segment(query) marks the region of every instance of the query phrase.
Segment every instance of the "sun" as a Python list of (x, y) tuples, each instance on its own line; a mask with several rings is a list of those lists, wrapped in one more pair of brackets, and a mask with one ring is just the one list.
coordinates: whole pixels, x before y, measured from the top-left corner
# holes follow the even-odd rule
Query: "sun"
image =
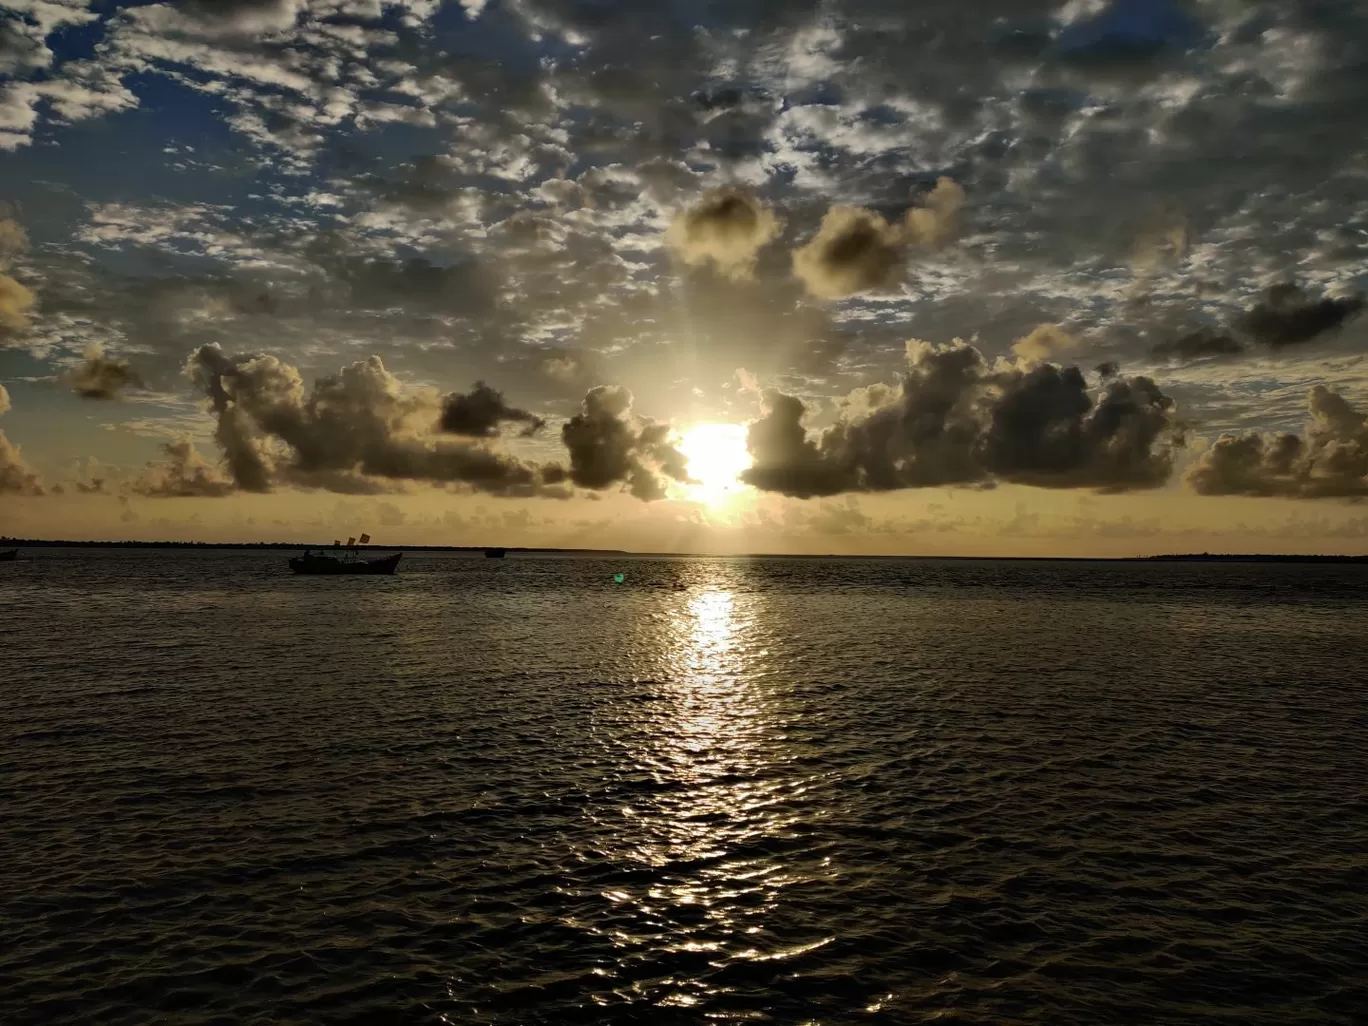
[(724, 504), (745, 487), (739, 479), (742, 472), (749, 468), (752, 461), (746, 445), (746, 428), (741, 425), (716, 423), (702, 423), (690, 428), (683, 434), (678, 447), (687, 459), (687, 471), (692, 481), (686, 486), (689, 499), (713, 506)]

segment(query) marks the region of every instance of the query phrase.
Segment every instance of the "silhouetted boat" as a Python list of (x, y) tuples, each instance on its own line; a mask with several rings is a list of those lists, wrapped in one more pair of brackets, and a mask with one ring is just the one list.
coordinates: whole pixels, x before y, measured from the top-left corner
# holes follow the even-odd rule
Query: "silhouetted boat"
[(17, 549), (0, 551), (0, 562), (7, 561), (13, 561), (17, 559), (18, 551)]
[(502, 548), (489, 548), (485, 550), (485, 558), (492, 558), (501, 559), (506, 557), (506, 550)]
[(353, 556), (341, 558), (315, 553), (307, 553), (302, 556), (290, 559), (289, 566), (294, 573), (327, 575), (350, 574), (392, 575), (396, 570), (403, 553), (372, 559), (364, 559)]

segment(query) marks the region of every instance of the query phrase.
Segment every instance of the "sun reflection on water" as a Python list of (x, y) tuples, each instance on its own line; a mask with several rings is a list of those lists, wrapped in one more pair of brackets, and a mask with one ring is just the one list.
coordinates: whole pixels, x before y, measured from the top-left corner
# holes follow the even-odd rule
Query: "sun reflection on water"
[(801, 958), (832, 939), (816, 931), (774, 931), (774, 921), (784, 889), (811, 876), (782, 857), (805, 802), (806, 782), (793, 776), (784, 746), (782, 705), (768, 683), (770, 629), (762, 593), (715, 587), (678, 597), (668, 610), (659, 610), (654, 629), (660, 668), (652, 701), (644, 704), (631, 732), (631, 758), (651, 782), (620, 809), (618, 857), (634, 868), (633, 876), (599, 892), (615, 908), (614, 944), (629, 961), (643, 948), (678, 971), (614, 990), (615, 999), (678, 1008), (722, 999), (729, 988), (712, 978), (741, 966)]

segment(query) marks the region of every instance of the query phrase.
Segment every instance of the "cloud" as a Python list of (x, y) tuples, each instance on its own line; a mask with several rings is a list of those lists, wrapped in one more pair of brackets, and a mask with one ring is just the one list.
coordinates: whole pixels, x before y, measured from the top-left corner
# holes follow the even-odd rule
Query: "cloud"
[(1274, 352), (1303, 345), (1334, 332), (1364, 307), (1364, 299), (1357, 295), (1312, 299), (1297, 283), (1285, 282), (1269, 288), (1252, 308), (1235, 318), (1227, 331), (1204, 327), (1156, 345), (1150, 350), (1154, 357), (1176, 363), (1184, 363), (1213, 358), (1234, 357), (1249, 354), (1254, 346), (1266, 347)]
[(179, 497), (223, 497), (235, 492), (235, 484), (201, 456), (190, 439), (183, 438), (164, 446), (164, 458), (149, 464), (140, 476), (130, 483), (129, 489), (142, 496), (170, 498)]
[(349, 365), (336, 374), (317, 379), (307, 395), (298, 370), (269, 355), (226, 356), (217, 346), (205, 345), (192, 356), (187, 369), (208, 401), (217, 422), (215, 436), (233, 481), (245, 491), (267, 491), (278, 482), (342, 492), (367, 493), (406, 481), (463, 485), (477, 491), (504, 496), (550, 495), (563, 498), (564, 490), (556, 487), (564, 473), (556, 466), (540, 467), (477, 443), (455, 442), (432, 434), (431, 427), (438, 419), (441, 401), (435, 392), (406, 390), (376, 356)]
[(173, 6), (185, 15), (186, 22), (197, 23), (200, 28), (212, 32), (252, 34), (285, 30), (293, 27), (301, 9), (305, 6), (304, 0), (172, 0)]
[(943, 246), (954, 239), (959, 229), (958, 216), (965, 200), (964, 188), (951, 179), (942, 176), (937, 182), (933, 189), (923, 197), (920, 205), (908, 211), (904, 220), (904, 233), (908, 244), (933, 247)]
[(742, 478), (759, 489), (804, 498), (850, 492), (961, 485), (987, 487), (999, 481), (1055, 488), (1085, 488), (1108, 492), (1158, 487), (1171, 476), (1174, 451), (1183, 441), (1172, 419), (1173, 402), (1147, 377), (1111, 378), (1096, 397), (1089, 393), (1084, 375), (1075, 367), (1063, 368), (1051, 364), (990, 366), (975, 347), (960, 342), (944, 347), (916, 341), (908, 345), (909, 368), (897, 393), (871, 409), (867, 401), (848, 403), (846, 416), (813, 440), (802, 425), (805, 407), (796, 397), (770, 393), (765, 415), (751, 424), (747, 441), (754, 463)]
[(812, 295), (824, 298), (840, 298), (866, 291), (885, 289), (892, 285), (903, 262), (903, 237), (900, 229), (891, 225), (880, 215), (859, 207), (839, 205), (829, 209), (812, 241), (792, 254), (794, 271)]
[(849, 205), (834, 205), (823, 218), (816, 235), (793, 254), (793, 269), (812, 295), (825, 298), (840, 298), (863, 292), (888, 289), (897, 282), (910, 246), (941, 246), (953, 238), (957, 228), (958, 212), (964, 200), (963, 188), (948, 178), (941, 178), (934, 189), (924, 197), (923, 204), (908, 211), (902, 223), (892, 224), (871, 210)]
[[(44, 491), (40, 478), (28, 465), (23, 458), (20, 448), (9, 441), (4, 432), (0, 430), (0, 494), (23, 495), (43, 495)], [(0, 416), (11, 408), (10, 396), (4, 386), (0, 384)]]
[(1118, 492), (1161, 487), (1172, 474), (1174, 452), (1183, 442), (1172, 419), (1174, 404), (1149, 377), (1109, 380), (1095, 400), (1090, 394), (1079, 368), (1042, 364), (1008, 376), (992, 403), (990, 425), (978, 442), (976, 455), (986, 469), (1000, 480), (1040, 487), (1089, 488), (1104, 492)]
[(1038, 362), (1047, 360), (1052, 356), (1070, 351), (1078, 347), (1080, 343), (1076, 337), (1063, 330), (1060, 326), (1051, 324), (1041, 324), (1012, 346), (1013, 353), (1025, 360)]
[(105, 357), (99, 344), (95, 343), (87, 348), (81, 363), (64, 374), (62, 379), (82, 398), (105, 400), (114, 399), (123, 388), (142, 388), (144, 383), (136, 371), (126, 362)]
[(30, 326), (28, 311), (36, 304), (33, 291), (6, 273), (12, 262), (27, 249), (27, 236), (22, 227), (8, 214), (7, 209), (0, 203), (0, 336), (10, 332), (21, 332)]
[(1354, 498), (1368, 496), (1368, 418), (1338, 394), (1319, 384), (1309, 394), (1310, 419), (1303, 435), (1252, 432), (1239, 435), (1224, 434), (1196, 461), (1187, 478), (1192, 487), (1202, 495), (1277, 496), (1304, 499), (1327, 498)]
[(1314, 300), (1296, 283), (1282, 283), (1269, 288), (1261, 301), (1238, 321), (1238, 326), (1258, 343), (1276, 349), (1303, 344), (1337, 329), (1349, 318), (1363, 309), (1364, 301), (1360, 295)]
[(23, 331), (30, 326), (28, 311), (35, 305), (35, 297), (32, 291), (9, 275), (0, 272), (0, 334)]
[(443, 398), (438, 430), (446, 433), (475, 438), (498, 437), (502, 423), (520, 423), (526, 425), (520, 434), (525, 438), (534, 435), (546, 425), (543, 419), (525, 410), (509, 406), (504, 400), (503, 394), (481, 381), (476, 383), (470, 393), (450, 393)]
[(1199, 359), (1238, 356), (1245, 352), (1245, 345), (1230, 334), (1207, 328), (1203, 328), (1155, 345), (1151, 352), (1154, 357), (1175, 362), (1191, 362)]
[(753, 278), (757, 255), (765, 245), (777, 237), (782, 228), (782, 222), (773, 210), (745, 191), (730, 187), (711, 190), (696, 204), (678, 214), (666, 234), (667, 246), (688, 265), (699, 266), (711, 263), (720, 274), (735, 281)]
[(633, 398), (630, 391), (620, 386), (599, 386), (586, 393), (580, 411), (563, 425), (562, 439), (570, 455), (569, 477), (576, 485), (593, 490), (603, 490), (623, 484), (632, 495), (646, 502), (665, 498), (666, 478), (682, 482), (688, 479), (685, 456), (672, 444), (670, 426), (635, 417), (631, 411)]

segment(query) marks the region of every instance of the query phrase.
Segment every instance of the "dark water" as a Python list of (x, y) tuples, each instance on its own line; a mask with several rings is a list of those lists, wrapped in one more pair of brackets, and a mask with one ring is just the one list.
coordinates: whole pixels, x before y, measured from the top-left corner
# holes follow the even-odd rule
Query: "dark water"
[(292, 579), (277, 554), (40, 551), (0, 572), (0, 1023), (600, 1023), (1082, 1023), (1361, 1024), (1368, 1009), (1368, 569), (1330, 566), (412, 558), (395, 579)]

